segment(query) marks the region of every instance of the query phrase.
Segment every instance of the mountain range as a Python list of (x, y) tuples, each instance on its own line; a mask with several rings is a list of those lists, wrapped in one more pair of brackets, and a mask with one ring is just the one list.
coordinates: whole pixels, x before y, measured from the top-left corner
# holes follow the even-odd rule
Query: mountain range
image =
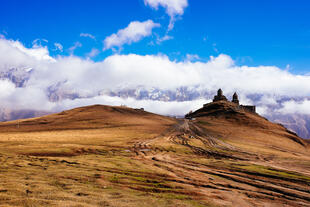
[[(148, 87), (140, 86), (131, 88), (126, 85), (111, 89), (104, 89), (87, 94), (82, 94), (75, 90), (64, 86), (67, 81), (60, 81), (47, 87), (45, 91), (46, 95), (51, 102), (58, 102), (64, 100), (71, 100), (87, 98), (104, 95), (112, 97), (128, 98), (132, 98), (136, 100), (141, 100), (162, 101), (166, 102), (175, 101), (179, 102), (188, 101), (194, 101), (199, 99), (212, 100), (215, 90), (206, 89), (198, 85), (191, 87), (182, 87), (174, 89), (161, 89), (153, 87)], [(282, 124), (299, 135), (304, 138), (310, 138), (310, 115), (299, 113), (286, 113), (278, 112), (284, 102), (290, 100), (299, 101), (304, 99), (308, 99), (308, 97), (299, 97), (277, 96), (272, 97), (272, 103), (262, 101), (263, 94), (252, 93), (254, 94), (245, 94), (242, 99), (257, 106), (259, 113), (263, 115), (271, 121)], [(35, 73), (35, 69), (25, 67), (23, 68), (10, 68), (1, 72), (0, 73), (0, 79), (4, 80), (8, 80), (13, 83), (18, 88), (27, 87), (28, 82), (32, 79), (32, 74)], [(24, 118), (29, 118), (51, 113), (56, 111), (36, 110), (38, 109), (28, 108), (16, 109), (8, 107), (2, 107), (0, 110), (0, 121), (6, 121)], [(181, 112), (178, 114), (165, 114), (168, 115), (176, 115), (182, 117), (186, 112)], [(267, 111), (259, 109), (267, 109)]]

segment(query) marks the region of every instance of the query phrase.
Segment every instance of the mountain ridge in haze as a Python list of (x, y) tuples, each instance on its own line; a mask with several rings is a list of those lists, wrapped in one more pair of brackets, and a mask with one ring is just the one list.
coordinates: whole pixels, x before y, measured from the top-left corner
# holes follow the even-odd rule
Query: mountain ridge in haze
[[(106, 95), (106, 96), (126, 98), (131, 98), (138, 100), (165, 101), (165, 102), (174, 101), (180, 102), (185, 101), (192, 101), (200, 98), (211, 99), (213, 94), (213, 91), (206, 90), (199, 86), (187, 87), (181, 87), (174, 90), (166, 90), (150, 87), (139, 86), (132, 89), (125, 86), (113, 89), (103, 89), (97, 92), (90, 94), (80, 94), (74, 90), (65, 87), (66, 81), (61, 81), (48, 87), (45, 92), (49, 101), (56, 103), (65, 100), (75, 100), (97, 96)], [(249, 94), (246, 98), (257, 104), (258, 108), (263, 107), (268, 108), (268, 112), (264, 113), (269, 120), (282, 124), (299, 135), (304, 138), (310, 138), (310, 116), (305, 114), (283, 114), (278, 112), (279, 108), (282, 104), (284, 102), (291, 99), (290, 97), (276, 97), (277, 105), (264, 103), (262, 100), (263, 94)], [(24, 67), (25, 68), (12, 68), (4, 70), (0, 73), (0, 79), (7, 80), (13, 83), (18, 88), (25, 87), (31, 79), (31, 78), (36, 71), (36, 69)], [(22, 118), (30, 118), (54, 112), (28, 108), (17, 110), (6, 107), (1, 109), (0, 116), (0, 121), (5, 121), (14, 120)], [(298, 101), (304, 99), (300, 97), (295, 100)], [(267, 104), (266, 106), (261, 104)]]

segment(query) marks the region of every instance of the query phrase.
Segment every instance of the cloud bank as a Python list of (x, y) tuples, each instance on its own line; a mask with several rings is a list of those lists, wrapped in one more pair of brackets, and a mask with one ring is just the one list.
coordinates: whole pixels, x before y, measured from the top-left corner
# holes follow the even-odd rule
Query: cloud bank
[(283, 107), (277, 110), (278, 113), (283, 114), (301, 114), (310, 115), (310, 100), (306, 99), (301, 100), (303, 101), (298, 101), (290, 100), (283, 103), (282, 104)]
[[(16, 109), (59, 110), (87, 104), (103, 104), (118, 105), (125, 104), (132, 107), (142, 107), (150, 111), (163, 114), (181, 115), (198, 108), (211, 97), (204, 95), (204, 91), (213, 92), (222, 87), (226, 96), (237, 91), (243, 104), (258, 104), (260, 113), (269, 113), (268, 108), (276, 106), (276, 113), (295, 113), (310, 114), (310, 101), (306, 98), (310, 93), (310, 75), (296, 75), (274, 66), (263, 66), (253, 67), (236, 65), (230, 56), (222, 54), (207, 61), (201, 61), (197, 60), (193, 62), (189, 59), (182, 61), (170, 60), (166, 55), (138, 55), (134, 54), (109, 56), (102, 61), (96, 62), (71, 55), (51, 57), (47, 47), (39, 46), (27, 48), (19, 41), (0, 39), (0, 74), (4, 73), (13, 68), (17, 68), (27, 75), (27, 82), (21, 87), (16, 86), (10, 78), (3, 78), (0, 82), (0, 98), (1, 106)], [(134, 98), (122, 98), (109, 95), (106, 91), (116, 91), (120, 89), (136, 90), (140, 88), (176, 91), (183, 87), (193, 88), (201, 92), (199, 97), (184, 101), (138, 100)], [(53, 98), (49, 93), (56, 92), (61, 95), (61, 99)], [(284, 101), (278, 102), (285, 97)], [(296, 98), (291, 100), (288, 98)]]

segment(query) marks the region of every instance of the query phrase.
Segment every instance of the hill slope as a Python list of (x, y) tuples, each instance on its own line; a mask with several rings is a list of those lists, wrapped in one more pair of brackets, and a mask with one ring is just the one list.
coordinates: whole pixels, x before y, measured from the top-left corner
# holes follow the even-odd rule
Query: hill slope
[(310, 162), (309, 143), (280, 125), (274, 124), (256, 114), (237, 109), (228, 102), (210, 103), (208, 106), (193, 113), (195, 120), (175, 119), (125, 107), (95, 106), (83, 107), (42, 117), (1, 123), (0, 128), (0, 204), (12, 206), (151, 206), (310, 206)]
[(307, 142), (295, 133), (287, 129), (282, 125), (273, 123), (262, 117), (256, 113), (252, 113), (242, 109), (230, 102), (217, 102), (211, 103), (193, 113), (192, 116), (197, 118), (196, 123), (206, 129), (207, 129), (209, 134), (213, 134), (229, 142), (237, 142), (249, 145), (261, 146), (262, 149), (271, 148), (282, 148), (287, 150), (289, 149), (302, 150), (307, 149)]
[(0, 131), (35, 131), (58, 130), (81, 129), (90, 129), (116, 127), (140, 125), (144, 127), (147, 126), (154, 125), (167, 124), (173, 122), (171, 118), (166, 117), (150, 113), (140, 109), (134, 109), (126, 107), (113, 106), (97, 105), (91, 105), (93, 106), (82, 107), (69, 110), (54, 114), (48, 115), (41, 117), (4, 122), (0, 123)]

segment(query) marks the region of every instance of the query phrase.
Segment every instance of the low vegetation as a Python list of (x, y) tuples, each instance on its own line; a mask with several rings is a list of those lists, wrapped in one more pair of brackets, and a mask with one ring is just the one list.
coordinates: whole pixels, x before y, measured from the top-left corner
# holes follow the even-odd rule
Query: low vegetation
[[(281, 135), (281, 128), (265, 130), (251, 128), (247, 125), (236, 125), (224, 119), (203, 118), (192, 121), (174, 119), (123, 107), (90, 106), (43, 117), (0, 124), (0, 206), (151, 206), (306, 206), (310, 206), (310, 166), (309, 149)], [(275, 146), (280, 139), (281, 144)]]

